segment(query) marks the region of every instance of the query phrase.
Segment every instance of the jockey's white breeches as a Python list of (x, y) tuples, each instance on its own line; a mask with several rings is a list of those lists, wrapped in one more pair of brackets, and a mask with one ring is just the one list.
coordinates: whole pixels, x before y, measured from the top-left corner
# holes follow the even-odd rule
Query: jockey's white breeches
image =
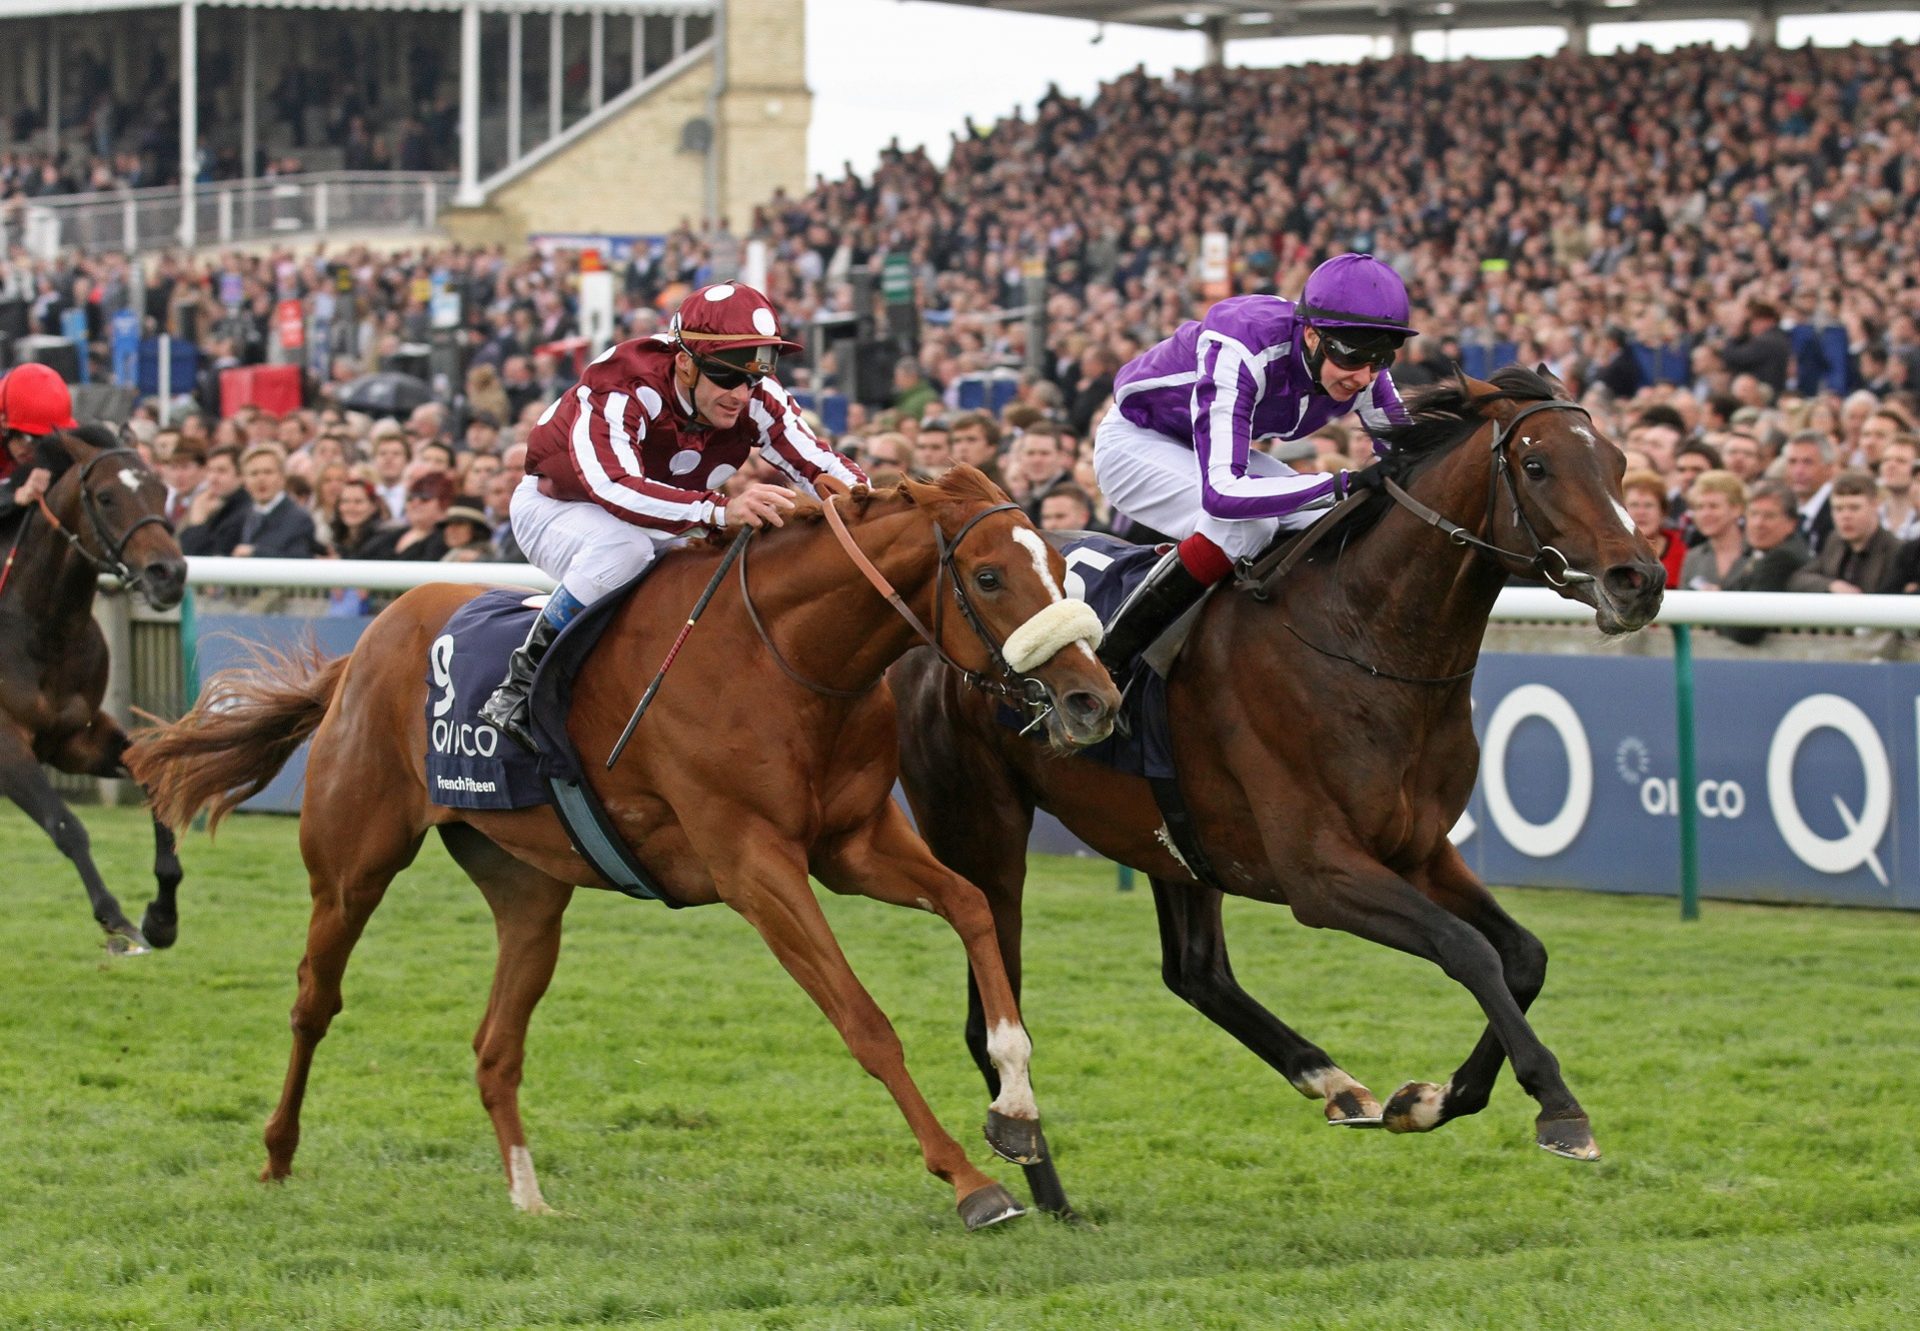
[(530, 563), (561, 583), (583, 605), (592, 605), (632, 580), (651, 563), (659, 550), (685, 542), (685, 535), (638, 527), (617, 517), (590, 501), (561, 501), (541, 494), (536, 477), (527, 475), (516, 489), (511, 500), (510, 518), (514, 536)]
[[(1097, 431), (1094, 464), (1098, 485), (1113, 507), (1130, 518), (1178, 541), (1197, 533), (1205, 536), (1232, 560), (1253, 556), (1265, 548), (1283, 526), (1290, 530), (1304, 529), (1325, 513), (1324, 507), (1314, 507), (1284, 518), (1223, 519), (1210, 516), (1204, 511), (1199, 463), (1193, 448), (1126, 420), (1117, 410), (1109, 410)], [(1247, 472), (1263, 477), (1295, 475), (1292, 467), (1256, 450), (1248, 455)]]

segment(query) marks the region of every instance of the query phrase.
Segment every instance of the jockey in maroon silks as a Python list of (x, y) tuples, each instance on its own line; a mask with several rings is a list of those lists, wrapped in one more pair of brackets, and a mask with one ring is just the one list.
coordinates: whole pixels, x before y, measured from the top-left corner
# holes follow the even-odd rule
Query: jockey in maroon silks
[(530, 435), (525, 476), (513, 495), (509, 514), (515, 538), (530, 562), (560, 583), (510, 662), (507, 677), (480, 710), (483, 718), (529, 749), (529, 695), (536, 668), (558, 633), (576, 614), (634, 579), (663, 548), (711, 530), (780, 524), (793, 499), (785, 487), (756, 482), (730, 498), (720, 489), (756, 449), (799, 490), (815, 495), (814, 479), (827, 474), (849, 485), (865, 483), (864, 472), (815, 436), (790, 393), (771, 375), (778, 352), (800, 348), (781, 337), (774, 309), (762, 293), (737, 282), (711, 285), (689, 294), (665, 333), (615, 345), (588, 366), (580, 381), (549, 406)]
[(1412, 330), (1406, 288), (1393, 268), (1367, 254), (1342, 254), (1319, 265), (1309, 277), (1300, 302), (1260, 294), (1228, 298), (1122, 368), (1115, 380), (1114, 405), (1098, 429), (1094, 462), (1099, 485), (1116, 509), (1136, 522), (1174, 537), (1178, 543), (1116, 610), (1098, 655), (1118, 671), (1240, 560), (1259, 553), (1282, 527), (1304, 527), (1356, 486), (1375, 483), (1375, 469), (1303, 475), (1251, 446), (1256, 437), (1303, 438), (1351, 411), (1374, 437), (1407, 417), (1387, 369)]

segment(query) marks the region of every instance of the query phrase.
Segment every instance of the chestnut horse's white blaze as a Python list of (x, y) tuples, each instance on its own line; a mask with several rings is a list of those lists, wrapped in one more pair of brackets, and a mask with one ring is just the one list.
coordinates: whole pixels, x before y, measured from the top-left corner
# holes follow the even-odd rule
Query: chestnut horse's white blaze
[(988, 1053), (1001, 1078), (1001, 1091), (990, 1107), (995, 1111), (1012, 1118), (1032, 1121), (1038, 1119), (1039, 1113), (1029, 1079), (1031, 1041), (1023, 1027), (1012, 1022), (1002, 1021), (994, 1026), (988, 1037)]

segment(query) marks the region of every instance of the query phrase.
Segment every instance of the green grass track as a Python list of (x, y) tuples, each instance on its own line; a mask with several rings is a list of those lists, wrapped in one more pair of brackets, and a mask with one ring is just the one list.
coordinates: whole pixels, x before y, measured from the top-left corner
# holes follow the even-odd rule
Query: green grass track
[[(1707, 905), (1701, 923), (1682, 927), (1672, 901), (1517, 890), (1502, 897), (1554, 956), (1534, 1020), (1590, 1113), (1606, 1159), (1581, 1166), (1531, 1145), (1532, 1103), (1505, 1077), (1486, 1113), (1420, 1138), (1343, 1130), (1161, 986), (1150, 894), (1119, 894), (1106, 864), (1037, 858), (1028, 895), (1026, 1000), (1042, 1114), (1082, 1227), (1033, 1218), (968, 1236), (887, 1097), (742, 922), (722, 908), (675, 913), (599, 892), (576, 897), (558, 974), (531, 1032), (523, 1105), (552, 1218), (514, 1213), (472, 1080), (471, 1048), (493, 966), (490, 914), (436, 842), (394, 886), (352, 960), (343, 1011), (318, 1056), (292, 1181), (262, 1186), (260, 1131), (280, 1087), (308, 899), (291, 819), (244, 817), (185, 841), (181, 944), (168, 954), (108, 959), (70, 866), (10, 807), (0, 814), (0, 1328), (1061, 1328), (1902, 1328), (1920, 1326), (1920, 918), (1901, 914)], [(1280, 910), (1235, 902), (1226, 915), (1237, 971), (1248, 989), (1384, 1098), (1404, 1079), (1446, 1080), (1481, 1027), (1469, 998), (1430, 966), (1348, 937), (1304, 930)], [(827, 908), (851, 960), (900, 1031), (918, 1082), (949, 1129), (983, 1158), (984, 1092), (962, 1046), (963, 954), (944, 924), (918, 913), (836, 898)], [(150, 893), (150, 837), (135, 811), (85, 810), (103, 872), (136, 919)], [(1017, 1168), (988, 1167), (1025, 1197)]]

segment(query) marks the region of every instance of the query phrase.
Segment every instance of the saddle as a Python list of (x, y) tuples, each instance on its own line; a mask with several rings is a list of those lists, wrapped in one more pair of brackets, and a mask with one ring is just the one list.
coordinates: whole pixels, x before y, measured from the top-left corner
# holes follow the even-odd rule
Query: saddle
[(505, 673), (508, 654), (523, 642), (538, 610), (528, 605), (524, 591), (492, 590), (474, 598), (454, 614), (429, 650), (427, 779), (430, 797), (443, 808), (512, 809), (551, 805), (577, 851), (611, 887), (625, 894), (679, 908), (621, 838), (590, 780), (566, 727), (574, 678), (644, 574), (576, 616), (563, 630), (540, 663), (531, 695), (532, 725), (540, 752), (529, 755), (478, 716), (478, 710)]

